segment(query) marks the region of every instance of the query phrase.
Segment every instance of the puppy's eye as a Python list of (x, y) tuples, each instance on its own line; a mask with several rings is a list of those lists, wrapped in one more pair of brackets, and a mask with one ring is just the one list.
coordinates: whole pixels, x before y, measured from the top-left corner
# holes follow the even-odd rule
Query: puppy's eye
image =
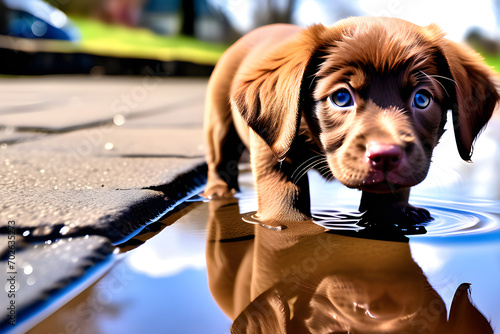
[(432, 100), (432, 96), (430, 92), (424, 89), (421, 89), (415, 93), (413, 100), (413, 106), (419, 109), (424, 109), (428, 107)]
[(343, 108), (348, 107), (350, 107), (354, 105), (354, 103), (353, 99), (349, 90), (345, 88), (341, 88), (330, 95), (330, 100), (335, 106)]

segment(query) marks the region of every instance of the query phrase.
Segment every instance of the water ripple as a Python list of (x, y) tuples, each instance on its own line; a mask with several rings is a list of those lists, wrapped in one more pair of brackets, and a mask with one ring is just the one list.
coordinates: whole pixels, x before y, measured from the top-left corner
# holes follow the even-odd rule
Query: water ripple
[(434, 207), (427, 207), (430, 211), (434, 219), (433, 221), (427, 224), (426, 229), (427, 231), (426, 236), (446, 237), (459, 236), (467, 236), (487, 234), (500, 231), (500, 218), (498, 214), (492, 214), (461, 210), (452, 208)]
[[(446, 203), (448, 206), (442, 206), (422, 205), (429, 210), (434, 220), (421, 224), (415, 224), (409, 227), (406, 225), (401, 225), (401, 232), (406, 235), (414, 237), (437, 237), (441, 238), (446, 237), (450, 238), (463, 236), (467, 237), (480, 236), (489, 236), (498, 235), (497, 238), (500, 239), (500, 214), (487, 210), (488, 212), (480, 212), (481, 208), (470, 205), (461, 210), (459, 203)], [(336, 210), (319, 208), (313, 209), (313, 222), (330, 230), (335, 231), (351, 231), (356, 232), (365, 230), (367, 226), (371, 226), (366, 221), (362, 213), (355, 211), (354, 207), (347, 206)], [(398, 223), (393, 223), (394, 227), (398, 227)], [(469, 210), (473, 208), (478, 210)]]

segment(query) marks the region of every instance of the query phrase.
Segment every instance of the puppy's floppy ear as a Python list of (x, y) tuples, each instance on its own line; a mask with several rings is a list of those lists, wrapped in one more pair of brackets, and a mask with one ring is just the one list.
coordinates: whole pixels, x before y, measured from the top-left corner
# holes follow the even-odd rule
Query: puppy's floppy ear
[(447, 90), (451, 98), (449, 107), (452, 111), (456, 141), (459, 153), (462, 159), (466, 161), (470, 161), (473, 149), (473, 143), (491, 117), (499, 98), (499, 94), (496, 86), (497, 74), (483, 62), (482, 57), (474, 51), (466, 46), (445, 39), (445, 43), (441, 47), (447, 62), (451, 76), (455, 83), (453, 88), (449, 83), (442, 83), (451, 88)]
[(328, 29), (321, 25), (315, 25), (301, 31), (289, 41), (285, 42), (265, 56), (260, 59), (244, 73), (240, 73), (236, 78), (231, 90), (231, 103), (239, 112), (251, 128), (265, 140), (278, 160), (284, 159), (298, 131), (300, 118), (300, 101), (302, 84), (307, 67), (310, 62), (321, 39), (322, 32)]

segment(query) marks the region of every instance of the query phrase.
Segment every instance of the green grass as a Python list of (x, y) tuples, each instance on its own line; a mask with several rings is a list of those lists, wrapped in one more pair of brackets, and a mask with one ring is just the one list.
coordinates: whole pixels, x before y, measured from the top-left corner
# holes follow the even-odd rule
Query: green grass
[(228, 45), (210, 43), (197, 40), (198, 39), (182, 36), (164, 36), (158, 35), (146, 29), (112, 25), (85, 18), (77, 18), (73, 17), (72, 20), (79, 29), (81, 33), (82, 37), (79, 47), (83, 52), (99, 55), (108, 56), (153, 59), (164, 61), (185, 61), (202, 64), (215, 64)]
[[(154, 59), (165, 61), (179, 60), (203, 64), (215, 64), (219, 58), (226, 49), (228, 45), (208, 43), (200, 41), (193, 38), (182, 36), (161, 36), (143, 28), (133, 28), (122, 26), (106, 24), (92, 19), (72, 17), (72, 20), (80, 30), (82, 35), (82, 40), (80, 46), (83, 51), (93, 54), (109, 56)], [(500, 73), (500, 54), (483, 54), (486, 63)]]
[(482, 53), (482, 57), (483, 56), (485, 61), (489, 66), (493, 67), (496, 72), (499, 73), (500, 73), (500, 54), (492, 54)]

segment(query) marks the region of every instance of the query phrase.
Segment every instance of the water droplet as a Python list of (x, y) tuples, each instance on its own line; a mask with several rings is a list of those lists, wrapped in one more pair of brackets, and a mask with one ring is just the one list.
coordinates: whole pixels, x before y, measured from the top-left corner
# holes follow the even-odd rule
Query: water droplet
[(46, 243), (44, 244), (48, 245), (52, 244), (52, 241), (50, 240), (48, 240), (44, 242)]
[(32, 276), (30, 276), (29, 278), (28, 276), (27, 283), (27, 284), (31, 286), (35, 284), (36, 282), (36, 278)]
[(42, 169), (41, 168), (40, 173), (44, 174), (42, 173), (45, 173), (45, 171), (46, 170)]
[(29, 264), (27, 264), (24, 268), (24, 273), (25, 275), (29, 275), (33, 273), (33, 267)]
[(108, 151), (114, 149), (114, 144), (109, 142), (107, 143), (106, 143), (104, 147), (106, 151), (107, 149)]
[(44, 37), (48, 30), (48, 26), (45, 22), (38, 20), (37, 19), (31, 26), (31, 30), (34, 35), (38, 37)]
[(124, 115), (118, 114), (113, 117), (113, 123), (118, 126), (119, 126), (123, 125), (126, 121), (126, 119)]
[(27, 230), (23, 232), (22, 235), (24, 237), (26, 237), (30, 235), (30, 231), (28, 230)]
[(283, 225), (278, 225), (274, 226), (262, 223), (257, 216), (256, 212), (250, 212), (241, 215), (242, 220), (248, 223), (262, 226), (264, 228), (276, 231), (280, 231), (287, 228)]
[[(56, 27), (61, 29), (65, 25), (67, 24), (68, 20), (67, 16), (62, 12), (58, 10), (53, 10), (50, 14), (50, 19), (52, 24)], [(58, 2), (63, 4), (68, 2), (67, 0), (65, 1), (63, 0), (62, 2), (59, 0)]]
[(53, 233), (53, 226), (43, 226), (35, 229), (31, 232), (33, 236), (45, 236), (49, 235)]

